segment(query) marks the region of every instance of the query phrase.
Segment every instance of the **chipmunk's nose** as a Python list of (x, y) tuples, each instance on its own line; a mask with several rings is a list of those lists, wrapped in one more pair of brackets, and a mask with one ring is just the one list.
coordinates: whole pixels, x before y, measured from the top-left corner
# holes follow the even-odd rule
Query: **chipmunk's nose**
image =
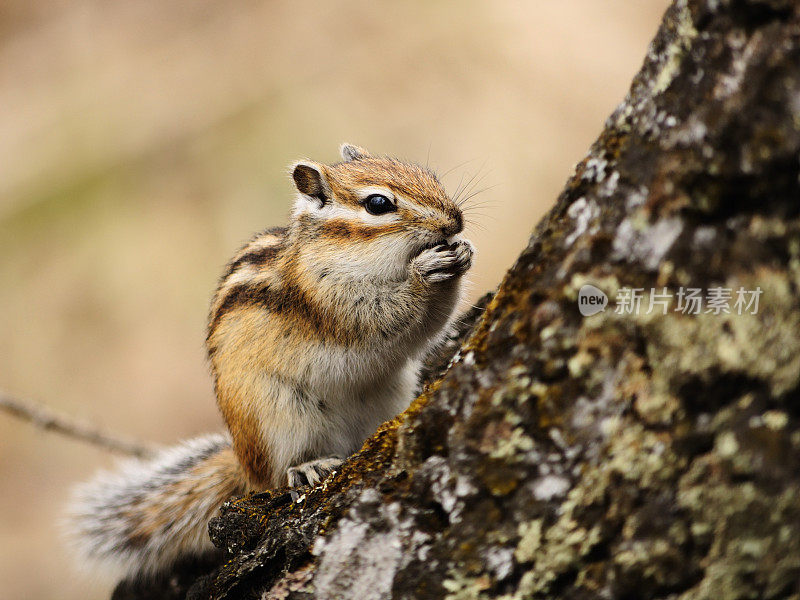
[(441, 226), (440, 231), (444, 237), (449, 237), (461, 233), (463, 230), (463, 215), (459, 212), (452, 215), (450, 219), (444, 224)]

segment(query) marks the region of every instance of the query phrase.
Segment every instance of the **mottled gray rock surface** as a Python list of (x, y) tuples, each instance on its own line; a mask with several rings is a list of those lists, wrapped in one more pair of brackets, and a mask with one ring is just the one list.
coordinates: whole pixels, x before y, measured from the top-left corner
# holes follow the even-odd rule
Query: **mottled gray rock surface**
[[(800, 598), (800, 61), (800, 7), (790, 0), (678, 0), (669, 10), (626, 100), (620, 105), (480, 317), (443, 376), (431, 384), (404, 415), (383, 427), (343, 469), (314, 490), (262, 494), (231, 502), (211, 525), (213, 541), (227, 553), (220, 568), (197, 566), (194, 580), (174, 574), (175, 593), (197, 598), (629, 598)], [(676, 310), (679, 288), (732, 289), (728, 312), (684, 313)], [(611, 298), (606, 311), (584, 318), (578, 311), (577, 294), (586, 282), (595, 285)], [(615, 313), (627, 287), (643, 289), (639, 314)], [(736, 314), (738, 289), (761, 292), (757, 314)], [(119, 598), (148, 597), (125, 583), (116, 591)], [(428, 372), (433, 376), (449, 361), (439, 355)], [(651, 289), (672, 297), (665, 307)]]

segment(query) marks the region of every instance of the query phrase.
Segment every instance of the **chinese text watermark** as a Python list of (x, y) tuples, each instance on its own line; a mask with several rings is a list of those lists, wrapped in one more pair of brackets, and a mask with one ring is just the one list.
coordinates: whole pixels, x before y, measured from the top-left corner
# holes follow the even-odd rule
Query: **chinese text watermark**
[[(711, 314), (715, 315), (728, 314), (757, 314), (762, 290), (759, 286), (754, 290), (719, 287), (702, 288), (680, 287), (675, 290), (670, 290), (665, 287), (648, 289), (649, 293), (645, 293), (645, 288), (623, 288), (618, 289), (614, 304), (614, 313), (622, 315), (655, 314), (666, 315), (669, 311), (685, 314)], [(578, 296), (578, 306), (582, 316), (589, 316), (605, 310), (609, 302), (608, 296), (600, 289), (592, 285), (586, 284), (580, 288)]]

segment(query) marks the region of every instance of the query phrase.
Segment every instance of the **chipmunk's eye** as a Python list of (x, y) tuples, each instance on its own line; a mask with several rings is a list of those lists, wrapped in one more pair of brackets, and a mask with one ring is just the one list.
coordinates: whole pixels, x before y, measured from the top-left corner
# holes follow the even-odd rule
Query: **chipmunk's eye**
[(365, 199), (363, 203), (367, 212), (373, 215), (381, 215), (396, 210), (397, 208), (386, 196), (379, 194), (372, 194)]

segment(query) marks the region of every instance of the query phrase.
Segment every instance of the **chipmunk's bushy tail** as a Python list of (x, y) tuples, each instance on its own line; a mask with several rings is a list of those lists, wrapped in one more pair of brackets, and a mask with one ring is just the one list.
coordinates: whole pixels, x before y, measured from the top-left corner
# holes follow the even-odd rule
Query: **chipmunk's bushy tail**
[(160, 451), (154, 458), (147, 460), (130, 460), (123, 463), (117, 471), (100, 473), (94, 479), (75, 488), (68, 516), (68, 535), (74, 542), (80, 562), (88, 566), (106, 567), (129, 576), (151, 574), (170, 566), (180, 557), (200, 554), (213, 548), (208, 536), (208, 523), (224, 501), (246, 492), (245, 476), (226, 436), (209, 434)]

